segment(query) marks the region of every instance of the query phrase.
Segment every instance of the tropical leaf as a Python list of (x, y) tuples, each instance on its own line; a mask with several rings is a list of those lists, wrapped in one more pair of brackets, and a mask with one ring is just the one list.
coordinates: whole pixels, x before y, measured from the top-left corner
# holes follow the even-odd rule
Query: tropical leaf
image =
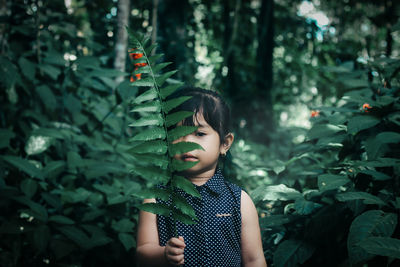
[(151, 168), (147, 167), (135, 166), (135, 168), (131, 170), (138, 175), (139, 175), (147, 180), (156, 182), (167, 181), (170, 179), (170, 176), (168, 172), (164, 170), (154, 167)]
[(138, 104), (139, 104), (146, 101), (151, 100), (152, 100), (158, 97), (158, 95), (157, 90), (153, 87), (144, 92), (133, 100), (133, 103)]
[(174, 71), (170, 71), (157, 77), (156, 76), (156, 81), (157, 85), (161, 87), (167, 79), (173, 75), (178, 71), (176, 70), (172, 70)]
[(159, 114), (152, 114), (145, 117), (143, 117), (131, 123), (129, 126), (133, 127), (148, 126), (162, 126), (163, 124), (163, 119), (161, 115)]
[(167, 144), (161, 140), (149, 140), (151, 141), (144, 142), (132, 148), (132, 152), (135, 153), (143, 154), (148, 153), (152, 153), (161, 155), (166, 153), (167, 151)]
[(386, 203), (379, 198), (375, 196), (365, 192), (347, 192), (339, 194), (336, 195), (336, 199), (343, 202), (344, 201), (348, 201), (353, 200), (362, 199), (365, 204), (369, 204), (386, 205)]
[(397, 223), (397, 215), (390, 213), (386, 213), (380, 210), (371, 210), (367, 211), (355, 218), (350, 227), (349, 236), (348, 234), (347, 244), (350, 261), (355, 264), (372, 258), (374, 255), (367, 253), (364, 249), (360, 247), (360, 244), (368, 238), (373, 237), (390, 237), (393, 233)]
[(12, 156), (2, 156), (1, 158), (13, 166), (29, 175), (29, 176), (38, 178), (40, 179), (44, 179), (43, 175), (40, 169), (39, 169), (33, 164), (29, 161), (20, 157)]
[(369, 237), (359, 243), (359, 246), (369, 253), (371, 254), (385, 256), (400, 259), (400, 240), (398, 239), (387, 237)]
[(275, 252), (273, 259), (274, 264), (276, 267), (297, 266), (303, 263), (313, 255), (315, 248), (301, 241), (297, 240), (285, 240), (280, 244)]
[(175, 98), (168, 101), (164, 102), (163, 107), (164, 111), (167, 113), (173, 109), (191, 98), (193, 97), (189, 96), (183, 96), (181, 97)]
[(172, 185), (177, 188), (178, 188), (195, 197), (196, 197), (200, 198), (201, 196), (194, 184), (187, 179), (181, 176), (175, 175), (172, 180)]
[(172, 162), (172, 170), (174, 171), (178, 171), (178, 172), (189, 169), (196, 165), (199, 162), (186, 162), (179, 160), (173, 159)]
[(173, 213), (173, 218), (176, 220), (180, 221), (180, 222), (188, 225), (192, 225), (198, 223), (195, 221), (189, 216), (185, 214), (184, 214), (178, 210), (175, 209)]
[(159, 102), (160, 101), (151, 101), (153, 102), (144, 103), (146, 104), (137, 105), (133, 108), (132, 108), (130, 112), (158, 112), (161, 110), (161, 106)]
[(339, 188), (340, 187), (345, 185), (351, 181), (346, 177), (347, 176), (328, 174), (318, 175), (318, 186), (320, 191), (334, 190), (338, 190)]
[(197, 218), (194, 210), (191, 205), (187, 202), (185, 198), (184, 198), (178, 194), (175, 194), (174, 197), (174, 206), (178, 209), (184, 214), (189, 216), (190, 217), (195, 220), (197, 220)]
[(350, 119), (347, 126), (348, 132), (354, 134), (366, 129), (370, 128), (376, 125), (380, 122), (380, 119), (373, 116), (363, 116), (359, 115), (361, 116), (355, 116)]
[(162, 69), (171, 64), (173, 63), (171, 62), (167, 62), (163, 63), (160, 63), (154, 66), (153, 66), (152, 70), (154, 74), (156, 74), (162, 70)]

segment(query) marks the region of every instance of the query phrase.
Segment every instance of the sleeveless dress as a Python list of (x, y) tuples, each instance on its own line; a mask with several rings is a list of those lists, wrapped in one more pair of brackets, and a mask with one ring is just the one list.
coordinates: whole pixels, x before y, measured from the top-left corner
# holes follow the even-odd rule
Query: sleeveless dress
[[(196, 186), (202, 197), (201, 199), (190, 196), (183, 191), (178, 191), (192, 206), (196, 213), (198, 219), (198, 223), (194, 225), (186, 225), (177, 221), (177, 227), (178, 235), (183, 236), (186, 246), (184, 251), (185, 267), (212, 267), (227, 266), (232, 267), (241, 266), (241, 214), (240, 212), (241, 188), (235, 185), (225, 181), (219, 168), (211, 178), (203, 186)], [(159, 238), (159, 244), (164, 247), (167, 241), (174, 235), (173, 222), (170, 218), (161, 215), (157, 215), (157, 219)], [(161, 200), (157, 199), (157, 202), (166, 203)]]

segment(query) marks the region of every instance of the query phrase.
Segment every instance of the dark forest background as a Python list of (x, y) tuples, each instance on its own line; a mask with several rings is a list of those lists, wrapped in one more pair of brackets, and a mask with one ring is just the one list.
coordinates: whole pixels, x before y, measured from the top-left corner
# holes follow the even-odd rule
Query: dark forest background
[(188, 84), (216, 90), (223, 94), (232, 108), (235, 139), (227, 169), (229, 179), (243, 187), (253, 198), (259, 211), (264, 251), (269, 266), (400, 266), (400, 98), (400, 2), (391, 0), (315, 0), (311, 1), (293, 0), (96, 0), (0, 0), (0, 266), (135, 266), (135, 240), (138, 211), (142, 191), (152, 186), (154, 181), (137, 176), (132, 171), (137, 166), (128, 141), (138, 129), (128, 127), (132, 121), (131, 102), (141, 91), (129, 80), (134, 67), (128, 56), (126, 24), (135, 32), (147, 34), (157, 46), (157, 53), (164, 53), (162, 61), (173, 62), (166, 70), (179, 70), (173, 78)]

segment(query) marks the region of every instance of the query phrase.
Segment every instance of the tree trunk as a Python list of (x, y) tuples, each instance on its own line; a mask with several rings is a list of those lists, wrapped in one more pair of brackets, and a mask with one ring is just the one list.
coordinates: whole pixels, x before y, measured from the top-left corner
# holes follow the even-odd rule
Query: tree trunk
[[(274, 41), (273, 37), (274, 33), (274, 24), (273, 20), (274, 0), (262, 0), (261, 9), (259, 15), (258, 41), (257, 56), (256, 58), (258, 63), (256, 67), (256, 97), (260, 100), (259, 110), (255, 110), (254, 114), (256, 121), (263, 121), (265, 125), (264, 127), (270, 131), (274, 129), (273, 110), (272, 105), (273, 101), (272, 100), (273, 72), (273, 55)], [(264, 137), (267, 139), (261, 140), (265, 143), (269, 143), (268, 137)]]
[[(6, 38), (5, 33), (7, 25), (6, 23), (0, 23), (0, 54), (4, 54), (4, 50), (6, 45)], [(7, 3), (7, 0), (0, 0), (0, 17), (6, 18), (8, 11)]]
[[(130, 0), (119, 0), (118, 4), (117, 25), (117, 31), (115, 43), (115, 53), (114, 68), (121, 71), (125, 71), (128, 37), (125, 26), (128, 26), (130, 10)], [(121, 83), (124, 78), (121, 76), (116, 79), (116, 83)]]
[[(152, 31), (151, 40), (152, 44), (156, 43), (157, 39), (157, 35), (158, 19), (158, 8), (159, 0), (153, 0), (152, 20)], [(156, 47), (154, 50), (153, 48), (152, 54), (153, 56), (156, 52)]]

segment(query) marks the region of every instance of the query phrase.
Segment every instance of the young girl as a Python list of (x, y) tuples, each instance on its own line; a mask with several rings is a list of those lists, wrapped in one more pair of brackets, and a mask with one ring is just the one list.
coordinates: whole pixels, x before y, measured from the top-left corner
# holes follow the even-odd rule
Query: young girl
[[(229, 109), (218, 93), (212, 91), (196, 88), (186, 88), (177, 94), (191, 96), (193, 97), (181, 105), (177, 110), (186, 110), (195, 112), (193, 118), (185, 119), (181, 124), (199, 126), (197, 131), (176, 141), (196, 142), (202, 146), (204, 150), (196, 150), (180, 155), (175, 156), (178, 160), (187, 161), (198, 161), (196, 165), (180, 174), (190, 180), (196, 187), (202, 196), (201, 200), (184, 193), (182, 194), (195, 210), (199, 222), (194, 225), (188, 225), (178, 222), (177, 227), (179, 238), (175, 238), (171, 226), (173, 222), (169, 217), (158, 215), (143, 211), (140, 212), (137, 241), (137, 258), (140, 266), (208, 266), (212, 267), (219, 266), (251, 266), (264, 267), (266, 264), (263, 252), (257, 213), (256, 209), (248, 194), (235, 185), (225, 181), (221, 171), (217, 168), (218, 160), (225, 156), (232, 144), (234, 137), (229, 130)], [(163, 202), (158, 199), (146, 199), (144, 203), (157, 202)]]

